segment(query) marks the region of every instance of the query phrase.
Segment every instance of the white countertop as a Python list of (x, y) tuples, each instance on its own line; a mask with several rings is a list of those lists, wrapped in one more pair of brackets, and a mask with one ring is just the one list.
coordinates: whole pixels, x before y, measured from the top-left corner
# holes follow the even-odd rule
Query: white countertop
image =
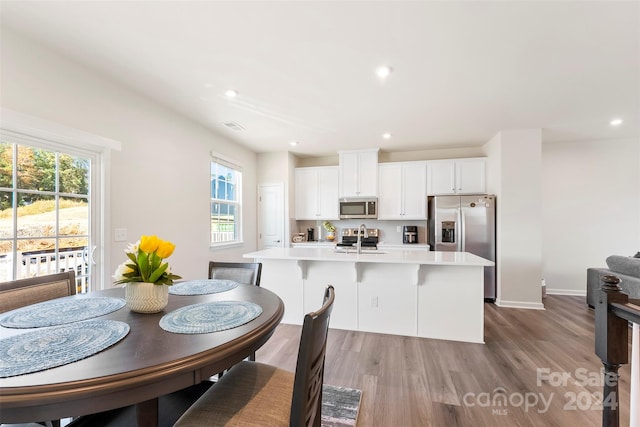
[(470, 253), (464, 252), (421, 251), (396, 249), (388, 251), (381, 250), (375, 251), (364, 251), (360, 254), (354, 253), (336, 253), (333, 248), (325, 247), (294, 247), (290, 248), (273, 248), (244, 254), (243, 258), (321, 261), (342, 262), (411, 264), (434, 265), (477, 266), (495, 266), (494, 262)]

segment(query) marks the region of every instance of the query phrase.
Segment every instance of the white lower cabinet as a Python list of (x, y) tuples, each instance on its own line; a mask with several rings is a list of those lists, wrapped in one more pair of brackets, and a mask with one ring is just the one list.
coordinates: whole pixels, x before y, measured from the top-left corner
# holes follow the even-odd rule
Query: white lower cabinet
[[(330, 328), (350, 330), (358, 330), (357, 308), (357, 287), (355, 283), (355, 272), (352, 265), (345, 263), (306, 262), (306, 278), (304, 282), (304, 313), (316, 311), (321, 307), (325, 289), (330, 284), (334, 287), (336, 295), (330, 321)], [(327, 280), (327, 276), (333, 279)]]
[(284, 304), (285, 310), (282, 323), (301, 325), (305, 313), (303, 309), (303, 282), (298, 264), (289, 260), (268, 260), (267, 262), (263, 261), (260, 286), (273, 292), (281, 298)]
[(358, 306), (358, 322), (360, 331), (383, 333), (411, 336), (416, 336), (417, 313), (416, 296), (417, 290), (415, 273), (417, 266), (372, 264), (368, 264), (361, 272), (361, 281), (359, 285)]

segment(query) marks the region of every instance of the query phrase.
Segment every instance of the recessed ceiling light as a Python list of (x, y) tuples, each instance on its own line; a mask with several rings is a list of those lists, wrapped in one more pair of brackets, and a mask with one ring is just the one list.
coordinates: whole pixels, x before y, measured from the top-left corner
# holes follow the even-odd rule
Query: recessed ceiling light
[(385, 79), (391, 74), (392, 70), (393, 69), (389, 66), (381, 66), (376, 69), (376, 75), (381, 79)]
[(298, 144), (298, 142), (296, 141), (290, 141), (289, 144), (291, 146), (297, 146)]
[(391, 138), (391, 134), (387, 132), (388, 133), (385, 133), (381, 136), (385, 139), (389, 139)]
[(237, 91), (236, 91), (232, 89), (229, 89), (224, 92), (225, 96), (226, 96), (230, 98), (234, 98), (238, 95)]
[(619, 118), (615, 118), (610, 121), (610, 125), (613, 126), (617, 126), (623, 123), (623, 120)]

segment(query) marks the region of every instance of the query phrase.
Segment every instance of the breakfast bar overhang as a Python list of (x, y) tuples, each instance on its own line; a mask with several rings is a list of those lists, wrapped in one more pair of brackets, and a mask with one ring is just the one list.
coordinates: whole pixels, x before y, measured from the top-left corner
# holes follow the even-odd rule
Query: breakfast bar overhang
[(261, 285), (279, 295), (286, 305), (283, 323), (300, 324), (305, 313), (312, 311), (327, 285), (334, 285), (336, 297), (331, 320), (332, 328), (478, 343), (484, 343), (484, 266), (494, 266), (493, 262), (466, 252), (450, 252), (403, 250), (369, 251), (358, 253), (337, 252), (333, 248), (271, 248), (242, 255), (263, 263)]

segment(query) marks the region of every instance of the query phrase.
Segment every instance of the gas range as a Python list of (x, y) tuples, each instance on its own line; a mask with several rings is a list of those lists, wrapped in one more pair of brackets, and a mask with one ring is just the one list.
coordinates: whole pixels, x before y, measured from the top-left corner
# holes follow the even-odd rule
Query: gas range
[[(341, 241), (335, 246), (342, 247), (355, 247), (357, 243), (359, 230), (358, 228), (347, 228), (342, 230), (341, 237)], [(367, 237), (364, 237), (364, 233), (362, 233), (361, 241), (361, 245), (362, 249), (377, 249), (377, 245), (379, 240), (379, 230), (372, 228), (367, 230)]]

